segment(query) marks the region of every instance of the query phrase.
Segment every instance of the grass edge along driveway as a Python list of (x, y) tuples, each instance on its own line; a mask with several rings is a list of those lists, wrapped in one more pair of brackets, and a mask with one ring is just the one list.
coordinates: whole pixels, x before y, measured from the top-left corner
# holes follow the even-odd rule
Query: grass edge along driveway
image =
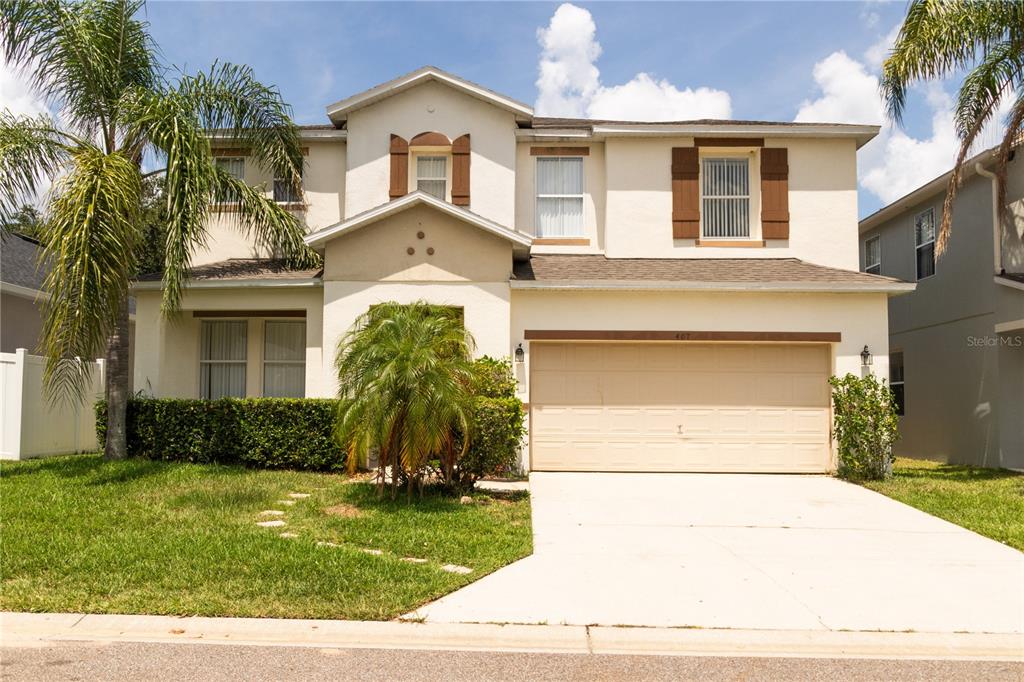
[(864, 486), (923, 511), (1020, 550), (1024, 552), (1024, 474), (1002, 469), (995, 469), (904, 458), (897, 458), (891, 479), (884, 481), (864, 482)]
[[(137, 460), (106, 462), (94, 454), (0, 464), (0, 610), (26, 611), (385, 620), (406, 613), (532, 552), (529, 498), (497, 499), (477, 492), (474, 505), (430, 493), (417, 502), (378, 500), (374, 486), (339, 475)], [(445, 564), (472, 568), (469, 574), (446, 572)], [(285, 521), (283, 526), (259, 527), (264, 521)]]

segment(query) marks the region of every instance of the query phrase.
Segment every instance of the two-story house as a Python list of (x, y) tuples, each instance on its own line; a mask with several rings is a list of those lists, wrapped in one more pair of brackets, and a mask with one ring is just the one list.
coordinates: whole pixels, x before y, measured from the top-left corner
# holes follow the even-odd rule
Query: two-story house
[[(385, 301), (425, 301), (459, 308), (480, 354), (513, 358), (522, 398), (529, 408), (529, 442), (523, 466), (536, 470), (821, 472), (833, 468), (828, 375), (860, 372), (866, 347), (884, 375), (888, 357), (887, 298), (914, 285), (858, 271), (856, 150), (878, 133), (876, 126), (719, 121), (656, 123), (558, 119), (536, 117), (530, 107), (430, 66), (328, 106), (329, 125), (303, 128), (305, 201), (306, 242), (325, 257), (322, 271), (288, 271), (214, 221), (208, 250), (198, 254), (179, 319), (161, 319), (158, 281), (139, 282), (135, 384), (161, 396), (333, 396), (338, 388), (332, 370), (339, 340), (370, 306)], [(246, 158), (246, 150), (225, 145), (216, 152), (227, 169), (274, 192), (273, 178)]]
[(913, 294), (892, 299), (889, 308), (890, 378), (899, 404), (901, 439), (895, 448), (899, 455), (1024, 470), (1024, 215), (1024, 166), (1017, 152), (1008, 165), (1006, 193), (1008, 220), (999, 221), (998, 190), (993, 172), (996, 150), (987, 150), (969, 161), (953, 210), (951, 239), (943, 256), (936, 259), (935, 240), (950, 174), (946, 173), (864, 219), (860, 224), (862, 270), (918, 283)]

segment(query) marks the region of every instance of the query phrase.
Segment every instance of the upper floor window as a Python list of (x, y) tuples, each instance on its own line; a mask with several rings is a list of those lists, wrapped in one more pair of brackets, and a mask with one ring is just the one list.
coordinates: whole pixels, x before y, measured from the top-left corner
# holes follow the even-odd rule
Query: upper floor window
[(215, 399), (225, 397), (244, 397), (246, 392), (247, 335), (248, 321), (203, 321), (201, 329), (200, 380), (200, 398)]
[(550, 157), (537, 159), (536, 190), (536, 228), (538, 237), (551, 237), (578, 236), (583, 234), (583, 204), (584, 182), (582, 157)]
[(447, 199), (447, 156), (416, 156), (416, 188), (443, 201)]
[(215, 157), (215, 163), (218, 168), (223, 170), (236, 179), (240, 180), (244, 180), (244, 157)]
[(305, 396), (306, 323), (294, 321), (267, 321), (264, 326), (264, 364), (263, 397), (291, 397), (300, 398)]
[(881, 260), (880, 237), (876, 235), (866, 240), (864, 244), (864, 272), (872, 274), (881, 274)]
[[(302, 202), (302, 198), (300, 194), (292, 184), (286, 180), (275, 176), (273, 182), (273, 198), (275, 202), (289, 204)], [(300, 170), (300, 177), (305, 173)]]
[(918, 214), (915, 218), (915, 230), (916, 272), (918, 280), (931, 276), (935, 273), (935, 236), (934, 209), (929, 209)]
[(890, 387), (892, 392), (897, 414), (902, 416), (905, 412), (904, 371), (904, 360), (902, 351), (894, 351), (890, 353), (889, 361)]
[(748, 159), (735, 157), (713, 158), (709, 157), (702, 160), (701, 175), (701, 188), (702, 204), (701, 208), (702, 236), (706, 238), (746, 238), (750, 236), (750, 171)]

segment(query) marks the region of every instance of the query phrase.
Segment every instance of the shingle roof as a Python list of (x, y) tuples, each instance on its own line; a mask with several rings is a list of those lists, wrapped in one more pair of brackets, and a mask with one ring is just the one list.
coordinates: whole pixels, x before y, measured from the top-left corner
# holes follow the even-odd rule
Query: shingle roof
[(567, 118), (545, 117), (534, 117), (529, 126), (533, 128), (590, 128), (596, 125), (636, 125), (653, 126), (657, 125), (674, 126), (690, 125), (695, 126), (776, 126), (799, 127), (814, 127), (827, 126), (839, 128), (849, 127), (854, 128), (864, 127), (857, 124), (827, 123), (772, 121), (747, 120), (709, 119), (666, 121), (637, 121)]
[[(215, 280), (305, 280), (322, 276), (322, 268), (298, 269), (289, 267), (284, 260), (276, 259), (230, 259), (228, 260), (193, 267), (190, 272), (190, 279), (194, 281)], [(137, 281), (144, 282), (153, 282), (162, 280), (162, 272), (141, 274)]]
[(897, 279), (817, 265), (794, 258), (700, 258), (672, 259), (610, 258), (600, 255), (533, 255), (529, 260), (515, 263), (513, 278), (520, 281), (545, 281), (549, 282), (592, 281), (679, 282), (724, 283), (790, 283), (864, 285), (904, 284)]
[(24, 287), (35, 290), (42, 290), (47, 268), (38, 266), (38, 259), (42, 249), (35, 240), (16, 234), (9, 234), (0, 240), (0, 281), (6, 283)]

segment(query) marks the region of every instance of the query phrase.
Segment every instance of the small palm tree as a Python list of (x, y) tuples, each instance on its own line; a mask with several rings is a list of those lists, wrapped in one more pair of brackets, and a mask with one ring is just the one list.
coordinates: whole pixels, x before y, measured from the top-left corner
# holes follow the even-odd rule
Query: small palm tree
[(422, 302), (404, 305), (391, 302), (376, 306), (357, 320), (352, 329), (340, 342), (336, 366), (341, 393), (335, 432), (339, 443), (346, 449), (350, 471), (373, 451), (378, 454), (378, 477), (381, 493), (390, 469), (392, 497), (396, 494), (400, 481), (405, 480), (410, 496), (414, 485), (422, 485), (422, 474), (428, 461), (436, 456), (452, 465), (457, 458), (454, 448), (468, 448), (469, 437), (459, 439), (458, 434), (469, 434), (471, 425), (473, 364), (471, 358), (473, 342), (456, 311)]
[(1024, 3), (1020, 0), (912, 0), (890, 56), (884, 63), (881, 88), (891, 119), (901, 123), (908, 90), (915, 82), (949, 77), (967, 71), (960, 88), (954, 116), (960, 147), (946, 195), (936, 249), (940, 255), (947, 247), (952, 217), (952, 207), (962, 176), (964, 163), (973, 144), (984, 127), (995, 116), (1004, 97), (1014, 98), (998, 153), (996, 174), (999, 179), (1001, 217), (1006, 217), (1005, 185), (1006, 167), (1011, 149), (1024, 130)]
[[(233, 202), (237, 210), (229, 215), (257, 244), (285, 258), (306, 261), (315, 257), (304, 247), (300, 222), (257, 188), (250, 187), (216, 166), (210, 149), (210, 132), (248, 150), (249, 156), (300, 191), (302, 155), (297, 129), (278, 91), (257, 81), (250, 68), (219, 63), (203, 74), (174, 76), (160, 63), (146, 23), (138, 18), (143, 0), (4, 0), (0, 5), (0, 34), (4, 59), (26, 76), (34, 90), (60, 113), (58, 121), (49, 116), (19, 117), (5, 109), (0, 115), (0, 219), (6, 224), (25, 202), (34, 200), (43, 177), (54, 183), (45, 201), (40, 236), (50, 265), (41, 346), (47, 358), (44, 381), (52, 399), (83, 394), (86, 381), (76, 357), (95, 358), (106, 349), (108, 420), (105, 454), (109, 459), (126, 457), (125, 417), (128, 394), (128, 297), (130, 280), (136, 274), (145, 178), (162, 173), (166, 214), (162, 307), (166, 315), (178, 310), (189, 269), (191, 252), (207, 240), (207, 219), (212, 203)], [(153, 162), (166, 166), (144, 173), (143, 166)]]

